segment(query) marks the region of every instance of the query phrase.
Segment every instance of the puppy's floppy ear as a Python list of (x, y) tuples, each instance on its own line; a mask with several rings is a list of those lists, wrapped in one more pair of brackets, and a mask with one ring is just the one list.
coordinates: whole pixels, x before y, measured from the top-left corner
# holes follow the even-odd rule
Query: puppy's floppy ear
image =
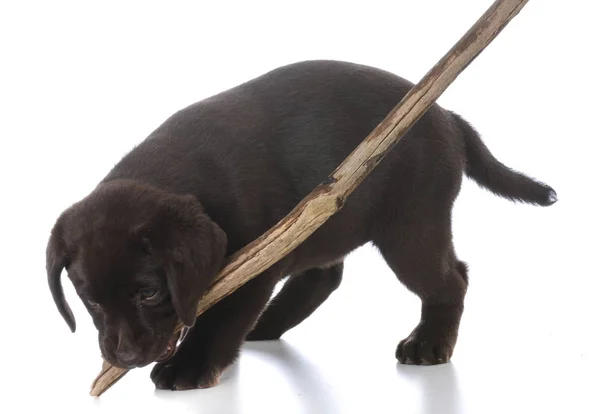
[(227, 239), (223, 230), (209, 218), (198, 201), (193, 196), (184, 196), (169, 201), (166, 210), (167, 214), (161, 215), (161, 222), (158, 227), (163, 229), (164, 233), (157, 235), (162, 239), (160, 243), (165, 267), (167, 282), (171, 297), (172, 304), (180, 320), (187, 326), (192, 326), (196, 319), (196, 310), (199, 301), (221, 269), (225, 259)]
[(63, 229), (61, 220), (59, 219), (52, 230), (46, 250), (46, 265), (47, 277), (49, 288), (56, 306), (59, 312), (73, 333), (76, 329), (75, 318), (65, 298), (61, 283), (61, 274), (64, 268), (68, 266), (68, 260), (66, 248), (62, 233)]

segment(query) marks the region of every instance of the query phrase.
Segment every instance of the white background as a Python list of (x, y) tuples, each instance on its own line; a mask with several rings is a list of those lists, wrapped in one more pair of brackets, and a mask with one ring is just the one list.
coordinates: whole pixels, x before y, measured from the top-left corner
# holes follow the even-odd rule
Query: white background
[(598, 301), (598, 170), (599, 48), (598, 10), (594, 1), (533, 0), (438, 100), (473, 123), (498, 159), (555, 187), (560, 201), (549, 209), (518, 205), (495, 197), (466, 180), (454, 211), (454, 232), (458, 255), (470, 265), (471, 284), (453, 363), (434, 367), (397, 366), (394, 355), (396, 344), (418, 323), (419, 301), (398, 282), (376, 252), (366, 245), (348, 257), (343, 285), (313, 316), (278, 343), (246, 346), (239, 362), (226, 372), (218, 388), (181, 392), (156, 391), (149, 377), (150, 368), (133, 371), (98, 400), (88, 396), (89, 385), (101, 366), (94, 328), (66, 278), (64, 285), (78, 322), (78, 332), (71, 334), (54, 307), (46, 283), (44, 252), (49, 230), (61, 210), (87, 194), (120, 157), (176, 110), (279, 66), (299, 60), (327, 58), (353, 61), (386, 69), (415, 82), (459, 39), (493, 1), (489, 0), (370, 1), (366, 2), (309, 1), (268, 3), (260, 1), (128, 2), (2, 1), (0, 8), (0, 66), (1, 214), (0, 251), (2, 262), (0, 413), (58, 409), (62, 413), (179, 413), (464, 413), (599, 412)]

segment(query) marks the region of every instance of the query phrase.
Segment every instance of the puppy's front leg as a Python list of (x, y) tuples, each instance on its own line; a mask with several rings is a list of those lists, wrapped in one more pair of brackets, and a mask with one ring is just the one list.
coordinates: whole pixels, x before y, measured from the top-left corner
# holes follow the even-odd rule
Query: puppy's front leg
[(175, 355), (169, 360), (156, 364), (151, 373), (151, 378), (158, 389), (181, 390), (200, 388), (208, 388), (218, 384), (221, 373), (237, 359), (245, 337), (254, 324), (267, 303), (279, 278), (276, 272), (271, 269), (248, 282), (229, 296), (223, 299), (197, 318), (195, 325), (191, 328)]

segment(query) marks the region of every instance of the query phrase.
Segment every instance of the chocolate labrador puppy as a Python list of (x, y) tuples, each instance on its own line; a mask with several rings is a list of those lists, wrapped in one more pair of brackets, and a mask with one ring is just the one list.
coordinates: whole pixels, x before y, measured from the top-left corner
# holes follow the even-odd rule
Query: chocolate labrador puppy
[[(109, 363), (126, 368), (141, 367), (156, 361), (151, 377), (158, 388), (179, 390), (215, 386), (222, 371), (236, 360), (243, 341), (276, 339), (311, 315), (341, 283), (344, 257), (367, 242), (373, 243), (401, 282), (422, 300), (421, 323), (397, 346), (396, 357), (403, 364), (440, 364), (450, 360), (457, 338), (468, 281), (466, 264), (458, 259), (453, 248), (451, 225), (452, 206), (460, 190), (463, 173), (490, 191), (509, 200), (549, 206), (557, 200), (554, 189), (507, 167), (494, 157), (471, 126), (459, 116), (434, 104), (345, 202), (345, 206), (290, 254), (196, 319), (196, 305), (224, 264), (224, 259), (264, 233), (287, 214), (349, 155), (414, 85), (386, 71), (357, 64), (334, 61), (309, 61), (288, 65), (178, 111), (151, 133), (149, 137), (123, 157), (88, 196), (66, 209), (56, 221), (47, 246), (47, 272), (50, 291), (59, 311), (73, 332), (76, 322), (63, 294), (60, 277), (64, 268), (98, 329), (101, 353)], [(183, 342), (172, 335), (178, 320), (190, 328)], [(270, 301), (276, 283), (288, 276), (280, 292)]]

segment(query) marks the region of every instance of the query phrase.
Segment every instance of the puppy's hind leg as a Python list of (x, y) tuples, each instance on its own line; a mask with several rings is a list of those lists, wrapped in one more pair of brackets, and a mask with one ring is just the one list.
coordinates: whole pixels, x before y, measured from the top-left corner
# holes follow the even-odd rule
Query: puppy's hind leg
[(462, 316), (464, 299), (468, 285), (467, 266), (456, 258), (451, 240), (450, 217), (443, 218), (419, 217), (414, 216), (412, 220), (405, 220), (401, 226), (391, 225), (375, 242), (389, 266), (395, 273), (397, 277), (409, 290), (418, 295), (422, 302), (420, 322), (406, 339), (402, 340), (397, 347), (396, 356), (399, 361), (404, 364), (430, 365), (448, 362), (452, 356), (457, 339), (460, 322)]
[(247, 341), (254, 341), (278, 339), (287, 331), (298, 325), (312, 314), (339, 286), (342, 280), (343, 262), (324, 269), (319, 268), (311, 269), (299, 274), (291, 276), (261, 316), (257, 324), (247, 337)]

